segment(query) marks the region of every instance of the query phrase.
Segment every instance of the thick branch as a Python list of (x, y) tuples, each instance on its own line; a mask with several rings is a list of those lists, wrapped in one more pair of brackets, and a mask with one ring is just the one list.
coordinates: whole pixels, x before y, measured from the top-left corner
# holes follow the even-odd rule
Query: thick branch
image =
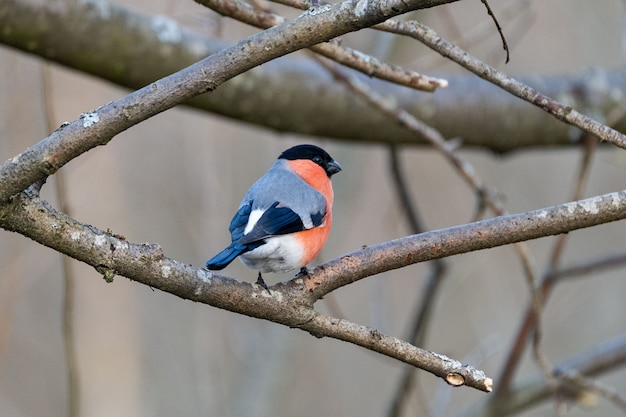
[(315, 298), (320, 298), (336, 289), (363, 278), (416, 263), (450, 256), (568, 232), (626, 218), (626, 190), (523, 213), (502, 216), (482, 221), (405, 237), (359, 250), (343, 256), (318, 267), (321, 271), (317, 273), (306, 283)]
[(238, 282), (230, 278), (217, 275), (207, 270), (185, 265), (166, 257), (158, 245), (132, 244), (120, 237), (83, 224), (56, 210), (29, 190), (13, 198), (11, 202), (0, 207), (0, 225), (5, 229), (18, 232), (56, 250), (92, 266), (109, 282), (118, 274), (183, 298), (254, 317), (268, 320), (307, 331), (317, 337), (329, 337), (349, 342), (397, 359), (437, 375), (453, 386), (465, 385), (487, 392), (492, 391), (492, 382), (483, 372), (442, 355), (421, 349), (399, 339), (384, 335), (375, 330), (343, 320), (326, 317), (313, 310), (314, 301), (302, 280), (296, 279), (288, 283), (273, 286), (270, 293), (258, 285)]
[[(317, 267), (304, 281), (307, 295), (298, 302), (303, 305), (310, 305), (338, 288), (373, 275), (421, 262), (558, 234), (620, 220), (626, 218), (626, 190), (523, 213), (501, 216), (491, 219), (404, 237), (358, 250)], [(85, 225), (57, 211), (27, 191), (15, 197), (0, 207), (0, 227), (22, 234), (42, 244), (95, 267), (113, 272), (181, 297), (260, 318), (270, 318), (256, 314), (256, 303), (251, 309), (239, 308), (239, 304), (246, 305), (236, 291), (250, 286), (231, 279), (221, 279), (214, 283), (210, 272), (167, 259), (157, 246), (132, 244), (119, 237), (102, 232), (91, 226)], [(306, 315), (286, 324), (301, 324), (313, 318)], [(297, 286), (296, 279), (285, 289)]]
[[(380, 60), (334, 42), (328, 42), (311, 46), (310, 50), (335, 61), (343, 65), (373, 77), (424, 91), (432, 92), (438, 88), (447, 87), (447, 81), (426, 76)], [(273, 13), (257, 10), (248, 3), (241, 0), (196, 0), (196, 2), (205, 6), (224, 16), (229, 17), (259, 28), (264, 29), (283, 23), (286, 19), (281, 16)]]
[[(218, 51), (227, 46), (225, 42), (193, 32), (162, 16), (152, 17), (99, 1), (97, 6), (89, 2), (44, 2), (34, 7), (26, 0), (0, 1), (0, 42), (133, 89), (140, 88)], [(219, 90), (193, 99), (189, 104), (219, 114), (278, 130), (351, 140), (406, 143), (424, 143), (420, 138), (402, 128), (389, 123), (387, 118), (365, 105), (349, 91), (339, 86), (328, 88), (333, 80), (314, 63), (293, 57), (287, 57), (241, 75), (236, 81), (224, 84)], [(437, 129), (446, 137), (462, 137), (465, 145), (487, 147), (496, 151), (508, 151), (530, 146), (571, 146), (571, 128), (555, 120), (536, 108), (471, 75), (449, 77), (450, 87), (435, 94), (424, 94), (373, 80), (370, 84), (382, 95), (393, 95), (400, 106)], [(573, 76), (521, 78), (523, 82), (551, 97), (568, 97), (567, 105), (605, 117), (621, 105), (619, 99), (621, 92), (626, 89), (626, 70), (611, 72), (595, 71)], [(622, 120), (615, 128), (626, 132), (626, 121)], [(478, 108), (481, 112), (467, 112), (468, 108)], [(120, 43), (120, 38), (134, 41)], [(249, 94), (261, 90), (265, 94)]]
[(403, 341), (383, 335), (374, 330), (345, 321), (323, 317), (313, 310), (314, 302), (335, 289), (371, 275), (423, 261), (570, 231), (626, 218), (626, 191), (614, 193), (521, 214), (511, 215), (441, 230), (406, 237), (353, 252), (319, 267), (307, 278), (294, 280), (271, 287), (271, 294), (256, 285), (239, 282), (190, 265), (185, 265), (165, 257), (158, 245), (132, 244), (120, 237), (80, 223), (50, 206), (30, 189), (15, 196), (0, 206), (0, 227), (20, 233), (44, 245), (91, 265), (109, 281), (118, 274), (184, 298), (254, 317), (265, 319), (309, 331), (312, 335), (332, 337), (359, 345), (414, 365), (440, 376), (453, 385), (467, 385), (487, 391), (491, 391), (491, 381), (483, 373), (442, 356), (416, 348)]
[[(302, 14), (294, 19), (244, 39), (234, 45), (227, 47), (192, 65), (83, 116), (78, 120), (64, 126), (42, 141), (0, 166), (0, 201), (5, 201), (12, 195), (23, 190), (30, 185), (55, 172), (66, 163), (94, 147), (108, 143), (115, 135), (144, 120), (198, 95), (213, 90), (226, 81), (261, 64), (298, 50), (383, 21), (390, 17), (416, 9), (431, 7), (457, 0), (350, 0), (331, 6), (326, 6)], [(169, 39), (173, 36), (171, 27), (166, 33)], [(2, 31), (14, 31), (11, 26)], [(4, 15), (5, 9), (0, 9), (0, 15)]]

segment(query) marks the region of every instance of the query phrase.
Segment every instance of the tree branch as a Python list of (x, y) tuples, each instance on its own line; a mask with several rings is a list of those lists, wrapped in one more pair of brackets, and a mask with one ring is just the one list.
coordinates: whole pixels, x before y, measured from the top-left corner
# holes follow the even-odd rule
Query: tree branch
[[(191, 31), (162, 16), (147, 16), (101, 0), (96, 2), (44, 2), (35, 6), (26, 0), (0, 1), (0, 42), (21, 50), (108, 80), (131, 89), (137, 89), (149, 84), (228, 46), (226, 42)], [(205, 94), (185, 103), (195, 107), (277, 130), (351, 140), (366, 141), (423, 144), (421, 139), (401, 128), (386, 123), (388, 119), (362, 103), (343, 87), (327, 88), (332, 78), (318, 69), (317, 64), (295, 57), (286, 57), (241, 75), (237, 82), (226, 83), (210, 94)], [(530, 105), (473, 76), (449, 76), (450, 87), (429, 95), (374, 80), (367, 80), (376, 91), (385, 96), (393, 96), (399, 106), (438, 130), (446, 137), (462, 137), (464, 145), (486, 147), (495, 151), (504, 152), (531, 146), (571, 146), (571, 128)], [(551, 97), (569, 97), (567, 104), (605, 118), (617, 107), (623, 106), (615, 93), (626, 90), (626, 70), (611, 71), (594, 71), (573, 75), (525, 78), (518, 80)], [(480, 106), (482, 112), (469, 115), (466, 108)], [(618, 130), (626, 131), (626, 119), (613, 126)], [(266, 94), (250, 94), (250, 89), (263, 90)], [(133, 39), (133, 42), (114, 42), (118, 38)]]
[[(607, 141), (619, 147), (626, 149), (626, 137), (618, 131), (579, 112), (570, 105), (561, 103), (547, 95), (486, 64), (468, 53), (458, 46), (442, 38), (432, 29), (418, 21), (407, 21), (396, 19), (389, 19), (384, 22), (374, 26), (372, 28), (414, 38), (438, 53), (493, 84), (514, 95), (542, 109), (556, 118), (580, 129), (603, 141)], [(497, 27), (507, 54), (505, 62), (509, 62), (509, 50), (499, 24), (487, 2), (483, 0), (484, 4)], [(301, 3), (295, 7), (303, 7)]]
[[(424, 283), (412, 319), (409, 332), (404, 338), (416, 345), (423, 345), (433, 312), (439, 294), (439, 290), (448, 270), (447, 263), (440, 258), (429, 263), (431, 270)], [(389, 165), (397, 196), (409, 226), (410, 233), (415, 234), (422, 233), (425, 229), (422, 224), (416, 205), (410, 195), (407, 179), (404, 175), (398, 149), (395, 145), (390, 145), (388, 150), (389, 154)], [(415, 384), (416, 374), (412, 368), (405, 367), (393, 395), (387, 415), (391, 417), (397, 417), (402, 415), (411, 391)]]
[(486, 392), (492, 392), (492, 380), (481, 371), (469, 365), (465, 365), (444, 355), (431, 352), (418, 348), (403, 340), (383, 335), (379, 331), (341, 319), (330, 318), (317, 314), (312, 320), (297, 327), (307, 331), (317, 337), (331, 337), (358, 345), (391, 357), (429, 372), (443, 379), (451, 386), (458, 386), (465, 385)]
[(305, 279), (298, 278), (273, 286), (270, 295), (256, 284), (244, 283), (165, 257), (159, 245), (133, 244), (118, 236), (81, 223), (57, 211), (39, 197), (34, 189), (28, 189), (0, 205), (0, 226), (7, 230), (18, 232), (42, 244), (92, 266), (109, 282), (117, 274), (183, 298), (254, 317), (305, 330), (318, 337), (327, 336), (357, 344), (419, 367), (440, 376), (453, 385), (466, 385), (487, 391), (491, 391), (491, 380), (481, 372), (440, 355), (418, 349), (401, 340), (382, 335), (376, 331), (349, 322), (320, 316), (312, 307), (315, 302), (331, 291), (366, 277), (419, 262), (575, 230), (625, 218), (626, 214), (626, 190), (525, 213), (505, 216), (483, 221), (406, 237), (355, 251), (318, 267)]
[(97, 146), (106, 144), (117, 134), (144, 120), (198, 95), (213, 90), (226, 81), (263, 63), (298, 50), (383, 21), (387, 18), (414, 10), (452, 2), (458, 0), (374, 0), (366, 1), (350, 0), (333, 6), (325, 6), (244, 39), (234, 45), (227, 47), (192, 65), (89, 113), (82, 115), (80, 119), (63, 126), (47, 138), (0, 166), (0, 201), (5, 201), (12, 195), (23, 190), (31, 184), (55, 172), (72, 159)]
[[(416, 263), (494, 247), (568, 232), (626, 218), (626, 190), (527, 212), (503, 216), (468, 224), (405, 237), (359, 250), (318, 267), (324, 272), (319, 277), (316, 273), (307, 283), (313, 295), (318, 298), (341, 287), (363, 278)], [(334, 278), (327, 279), (328, 275)]]
[[(426, 76), (410, 70), (382, 61), (358, 51), (338, 44), (334, 42), (329, 42), (311, 46), (310, 50), (369, 76), (424, 91), (432, 92), (439, 88), (446, 87), (448, 83), (444, 80)], [(276, 14), (256, 9), (249, 4), (240, 0), (195, 0), (196, 2), (205, 6), (224, 16), (232, 18), (253, 26), (264, 29), (275, 26), (284, 22), (285, 18)]]
[(619, 132), (579, 112), (570, 105), (561, 103), (547, 95), (503, 73), (475, 58), (459, 47), (442, 38), (432, 29), (416, 21), (409, 21), (405, 22), (397, 19), (391, 19), (376, 27), (383, 30), (387, 29), (393, 32), (413, 37), (439, 53), (479, 76), (508, 92), (542, 109), (556, 118), (580, 129), (602, 140), (607, 141), (619, 147), (626, 149), (626, 137)]
[[(423, 136), (451, 165), (465, 182), (474, 192), (480, 205), (488, 207), (497, 215), (504, 215), (506, 211), (500, 201), (494, 198), (493, 191), (479, 177), (471, 164), (456, 152), (456, 141), (446, 141), (441, 133), (417, 119), (400, 107), (392, 100), (387, 100), (383, 97), (378, 95), (365, 84), (352, 77), (346, 75), (336, 67), (318, 58), (319, 62), (336, 78), (347, 86), (357, 95), (361, 97), (374, 108), (378, 109), (381, 113), (386, 114), (396, 123), (403, 126), (417, 135)], [(527, 280), (530, 284), (535, 281), (535, 274), (531, 266), (531, 258), (529, 249), (522, 243), (517, 243), (515, 247), (522, 263)]]
[[(561, 362), (555, 366), (555, 373), (565, 376), (560, 381), (567, 384), (568, 380), (567, 376), (577, 374), (589, 377), (602, 374), (617, 368), (626, 362), (626, 336), (622, 336)], [(543, 375), (538, 375), (529, 378), (498, 398), (494, 401), (488, 401), (479, 406), (472, 409), (463, 415), (467, 417), (479, 416), (484, 417), (498, 417), (515, 414), (537, 404), (551, 395), (551, 390)], [(584, 386), (570, 384), (562, 388), (571, 397), (575, 397), (585, 390)]]
[(243, 283), (190, 265), (185, 265), (166, 257), (158, 245), (132, 244), (120, 237), (81, 223), (56, 210), (29, 189), (13, 198), (11, 202), (0, 207), (0, 225), (5, 229), (18, 232), (38, 242), (92, 266), (109, 282), (117, 275), (125, 276), (133, 280), (189, 300), (203, 303), (252, 317), (263, 319), (304, 330), (317, 337), (330, 337), (352, 343), (399, 360), (437, 375), (453, 386), (465, 385), (487, 392), (492, 391), (492, 382), (483, 372), (442, 355), (421, 349), (399, 339), (384, 335), (377, 331), (345, 320), (326, 317), (316, 312), (313, 307), (317, 297), (300, 278), (271, 287), (271, 294), (256, 284)]
[[(498, 379), (499, 383), (496, 395), (507, 391), (515, 374), (528, 340), (535, 330), (535, 324), (541, 317), (537, 315), (538, 310), (537, 305), (546, 304), (552, 289), (556, 283), (556, 279), (553, 279), (567, 242), (567, 235), (561, 235), (555, 240), (547, 270), (533, 289), (531, 299), (508, 354)], [(596, 139), (590, 135), (585, 134), (583, 139), (586, 146), (582, 149), (582, 157), (573, 193), (570, 198), (576, 201), (584, 196), (584, 188), (591, 170), (591, 160), (598, 143)]]

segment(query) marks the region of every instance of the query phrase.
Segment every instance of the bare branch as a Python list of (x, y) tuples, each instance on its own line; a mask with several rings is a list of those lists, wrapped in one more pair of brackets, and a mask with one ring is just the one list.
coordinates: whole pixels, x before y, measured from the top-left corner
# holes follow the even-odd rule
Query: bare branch
[(390, 19), (375, 28), (413, 37), (439, 53), (443, 56), (448, 58), (482, 78), (510, 93), (542, 109), (558, 119), (579, 128), (601, 140), (609, 142), (621, 148), (626, 149), (626, 136), (619, 132), (577, 111), (571, 106), (559, 102), (531, 87), (501, 72), (477, 59), (462, 49), (440, 37), (434, 30), (416, 21), (410, 21), (406, 22), (395, 19)]
[[(616, 339), (595, 347), (574, 357), (570, 358), (559, 363), (555, 367), (554, 375), (579, 375), (590, 377), (605, 373), (626, 363), (626, 336), (622, 335)], [(548, 398), (551, 392), (547, 383), (542, 374), (529, 378), (515, 387), (495, 401), (488, 401), (464, 414), (467, 417), (473, 416), (492, 417), (510, 415), (520, 412)], [(564, 381), (567, 385), (561, 387), (570, 398), (575, 398), (583, 391), (589, 389), (582, 385), (567, 384), (567, 377)]]
[(505, 63), (508, 63), (510, 60), (510, 54), (509, 47), (503, 32), (502, 28), (499, 23), (489, 4), (487, 0), (481, 0), (486, 8), (489, 15), (492, 19), (497, 29), (501, 39), (503, 48), (506, 54)]
[[(432, 92), (449, 84), (446, 80), (427, 76), (380, 60), (353, 49), (331, 42), (311, 46), (309, 49), (336, 62), (361, 72), (369, 76), (377, 78), (419, 90)], [(281, 16), (268, 12), (255, 9), (249, 4), (239, 0), (194, 0), (197, 2), (221, 14), (259, 28), (266, 29), (282, 23), (286, 20)]]
[[(576, 278), (589, 273), (593, 271), (597, 273), (600, 270), (610, 268), (622, 267), (626, 262), (626, 253), (617, 253), (603, 258), (587, 261), (577, 265), (549, 271), (549, 273), (543, 277), (540, 287), (541, 297), (544, 303), (545, 303), (556, 283), (569, 279)], [(528, 306), (524, 314), (514, 339), (513, 343), (501, 372), (497, 379), (499, 382), (496, 392), (496, 398), (505, 394), (509, 387), (527, 343), (527, 341), (534, 328), (534, 322), (532, 306)]]
[(442, 355), (420, 349), (402, 340), (384, 335), (377, 331), (340, 319), (329, 318), (321, 315), (313, 309), (313, 303), (318, 299), (301, 279), (295, 279), (286, 284), (276, 284), (269, 292), (257, 284), (241, 283), (229, 278), (166, 258), (158, 245), (137, 245), (111, 234), (83, 224), (56, 210), (29, 190), (15, 197), (12, 202), (0, 207), (0, 224), (8, 230), (16, 231), (34, 239), (40, 243), (73, 257), (92, 266), (109, 282), (118, 274), (150, 286), (173, 294), (183, 298), (254, 317), (302, 329), (317, 337), (330, 337), (352, 343), (397, 359), (437, 375), (453, 386), (465, 385), (487, 392), (492, 391), (492, 381), (483, 372)]
[[(397, 19), (389, 19), (384, 22), (374, 26), (375, 29), (408, 36), (420, 41), (425, 45), (468, 70), (508, 92), (532, 104), (541, 108), (559, 120), (575, 126), (601, 140), (609, 142), (619, 147), (626, 149), (626, 136), (615, 130), (575, 110), (572, 106), (560, 103), (548, 96), (482, 62), (454, 44), (442, 38), (432, 29), (418, 21), (404, 21)], [(508, 46), (499, 25), (488, 4), (485, 0), (481, 0), (488, 10), (489, 14), (493, 19), (501, 35), (508, 61)]]
[(626, 264), (626, 253), (621, 252), (616, 254), (609, 255), (605, 257), (600, 258), (552, 271), (546, 278), (546, 280), (559, 281), (563, 281), (581, 277), (592, 272), (598, 273), (600, 271), (604, 269), (622, 267)]
[(333, 38), (342, 34), (370, 26), (410, 10), (424, 8), (452, 2), (457, 0), (396, 0), (389, 2), (382, 0), (373, 0), (355, 5), (349, 1), (303, 13), (297, 18), (244, 39), (234, 45), (227, 47), (188, 67), (89, 113), (83, 114), (80, 119), (63, 126), (47, 138), (0, 166), (0, 201), (5, 201), (12, 195), (23, 190), (31, 184), (52, 174), (69, 161), (94, 147), (108, 143), (115, 135), (144, 120), (198, 95), (212, 90), (233, 77), (270, 60)]
[(537, 238), (564, 233), (574, 230), (626, 218), (626, 190), (523, 213), (502, 216), (469, 224), (409, 236), (359, 250), (343, 256), (318, 267), (309, 279), (305, 280), (313, 298), (317, 299), (334, 290), (363, 278), (416, 263)]
[(576, 390), (579, 398), (584, 394), (595, 394), (603, 397), (609, 400), (624, 413), (626, 413), (626, 399), (621, 396), (617, 391), (609, 387), (604, 386), (604, 385), (586, 378), (576, 372), (571, 372), (571, 371), (559, 376), (562, 384), (568, 384), (575, 392)]
[(297, 327), (307, 331), (318, 337), (332, 337), (355, 344), (402, 361), (439, 376), (451, 386), (457, 386), (466, 385), (485, 392), (492, 392), (492, 380), (482, 372), (468, 365), (464, 365), (443, 355), (431, 352), (415, 347), (409, 343), (399, 339), (386, 336), (375, 330), (340, 319), (329, 318), (317, 314), (312, 320)]
[[(149, 16), (100, 0), (97, 4), (104, 9), (95, 8), (93, 2), (39, 2), (36, 8), (27, 0), (18, 0), (0, 3), (0, 42), (4, 44), (136, 90), (229, 46), (226, 42), (192, 31), (162, 16)], [(241, 75), (241, 83), (226, 83), (210, 94), (204, 94), (184, 103), (198, 108), (277, 130), (364, 142), (397, 143), (425, 144), (423, 140), (402, 128), (386, 123), (386, 119), (343, 88), (327, 88), (331, 78), (319, 70), (316, 64), (297, 57), (284, 57)], [(535, 146), (571, 146), (571, 127), (559, 122), (533, 106), (474, 76), (447, 77), (452, 87), (429, 95), (370, 79), (373, 89), (385, 96), (394, 96), (401, 107), (438, 130), (446, 137), (463, 137), (464, 146), (477, 146), (503, 152)], [(568, 104), (577, 109), (592, 109), (593, 113), (605, 118), (616, 108), (624, 105), (617, 97), (626, 89), (626, 71), (620, 69), (615, 71), (588, 71), (575, 75), (570, 74), (519, 80), (550, 97), (570, 97)], [(158, 22), (166, 22), (176, 36), (163, 44)], [(480, 105), (482, 111), (468, 116), (467, 107)], [(624, 118), (614, 128), (625, 131), (626, 122)], [(249, 88), (267, 92), (263, 95), (249, 94)], [(110, 39), (134, 39), (122, 44)], [(40, 22), (35, 31), (32, 21)], [(323, 89), (326, 94), (315, 94)]]
[[(429, 321), (433, 311), (441, 284), (446, 275), (447, 263), (441, 259), (437, 259), (430, 262), (431, 271), (425, 281), (417, 305), (409, 332), (405, 338), (417, 346), (423, 346)], [(389, 145), (389, 151), (391, 172), (397, 195), (410, 227), (411, 233), (416, 234), (423, 232), (424, 230), (417, 208), (410, 195), (407, 179), (403, 173), (397, 146)], [(387, 415), (391, 417), (396, 417), (401, 415), (408, 399), (409, 394), (415, 383), (416, 374), (412, 368), (405, 367), (397, 387), (394, 391), (393, 397), (390, 403), (390, 408)]]
[[(528, 339), (533, 330), (541, 308), (536, 305), (545, 304), (555, 283), (554, 274), (557, 268), (567, 240), (567, 235), (561, 235), (556, 240), (553, 247), (547, 272), (542, 277), (536, 288), (533, 286), (531, 303), (527, 308), (500, 375), (497, 395), (507, 390), (515, 373)], [(597, 146), (597, 141), (591, 135), (583, 134), (585, 145), (573, 193), (570, 199), (575, 200), (582, 198), (584, 189), (591, 169), (591, 158)]]
[[(397, 105), (394, 101), (385, 99), (359, 80), (343, 73), (335, 66), (318, 58), (319, 62), (332, 73), (334, 77), (341, 81), (370, 105), (416, 134), (424, 137), (438, 151), (442, 154), (476, 195), (480, 205), (488, 206), (496, 215), (505, 215), (506, 211), (500, 202), (495, 199), (491, 190), (480, 178), (471, 164), (454, 152), (457, 144), (453, 141), (448, 141), (435, 129), (418, 120), (409, 113)], [(535, 277), (530, 252), (524, 243), (516, 243), (515, 248), (521, 261), (527, 280), (532, 288), (535, 284)]]
[[(317, 267), (308, 277), (273, 286), (270, 295), (256, 284), (242, 283), (165, 257), (161, 249), (156, 245), (132, 244), (119, 237), (80, 223), (55, 210), (29, 190), (13, 197), (10, 202), (0, 206), (0, 225), (5, 229), (18, 232), (46, 246), (93, 266), (109, 281), (118, 274), (184, 298), (247, 315), (310, 331), (315, 334), (339, 338), (370, 348), (372, 343), (371, 330), (360, 327), (353, 333), (330, 333), (332, 328), (312, 308), (314, 302), (335, 289), (371, 275), (423, 261), (565, 232), (626, 218), (626, 191), (618, 192), (530, 212), (496, 218), (466, 225), (410, 236), (359, 250)], [(476, 374), (477, 378), (470, 381), (465, 372), (443, 374), (442, 367), (435, 371), (452, 383), (482, 385), (485, 390), (490, 385), (484, 375)], [(381, 337), (381, 344), (374, 349), (389, 356), (399, 340)], [(396, 352), (393, 357), (413, 364), (412, 353)], [(426, 359), (420, 355), (425, 369), (433, 372), (433, 357)], [(371, 334), (363, 340), (364, 332)], [(357, 325), (345, 323), (348, 327)]]

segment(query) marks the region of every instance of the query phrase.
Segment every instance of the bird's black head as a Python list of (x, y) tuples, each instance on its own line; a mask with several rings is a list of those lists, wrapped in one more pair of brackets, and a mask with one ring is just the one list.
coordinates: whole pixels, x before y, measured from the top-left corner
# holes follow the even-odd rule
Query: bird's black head
[(298, 145), (286, 150), (280, 155), (278, 159), (295, 160), (308, 159), (321, 166), (325, 171), (329, 177), (341, 171), (341, 166), (324, 150), (314, 145), (307, 144), (303, 145)]

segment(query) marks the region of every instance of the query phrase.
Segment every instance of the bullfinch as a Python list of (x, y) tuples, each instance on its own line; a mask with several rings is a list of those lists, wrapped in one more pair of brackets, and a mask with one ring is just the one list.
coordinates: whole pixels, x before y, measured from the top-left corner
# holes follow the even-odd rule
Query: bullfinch
[(233, 243), (205, 263), (208, 270), (220, 270), (227, 267), (237, 256), (246, 267), (260, 271), (256, 282), (269, 291), (260, 273), (271, 272), (287, 272), (300, 268), (300, 273), (307, 273), (306, 265), (316, 257), (328, 238), (332, 224), (332, 206), (334, 197), (331, 181), (331, 176), (341, 171), (340, 165), (324, 150), (316, 146), (307, 144), (295, 146), (284, 151), (273, 164), (266, 174), (254, 183), (245, 195), (230, 224), (229, 229)]

